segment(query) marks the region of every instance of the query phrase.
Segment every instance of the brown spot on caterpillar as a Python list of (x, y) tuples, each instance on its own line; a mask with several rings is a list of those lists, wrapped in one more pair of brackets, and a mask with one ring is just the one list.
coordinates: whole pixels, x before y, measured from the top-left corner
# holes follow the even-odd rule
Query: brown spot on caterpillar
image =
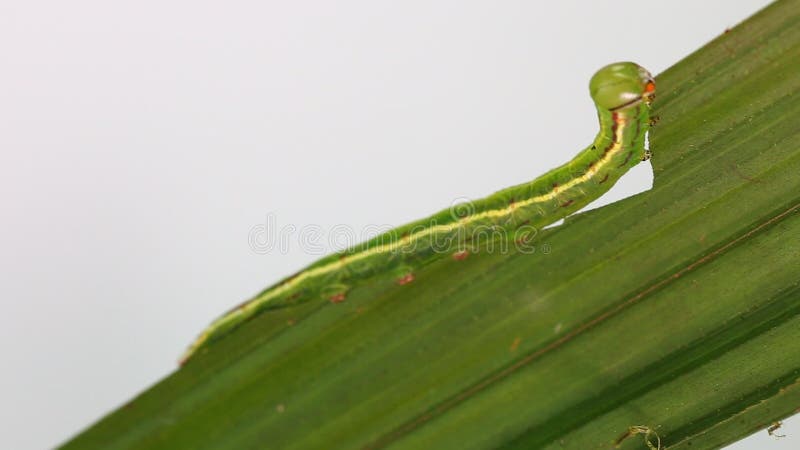
[(465, 250), (461, 250), (456, 252), (452, 255), (453, 260), (460, 261), (465, 260), (469, 255), (469, 251)]
[(515, 243), (519, 245), (531, 243), (534, 240), (535, 236), (530, 237), (526, 236), (522, 236), (515, 239)]
[(617, 142), (617, 132), (620, 120), (619, 121), (619, 116), (617, 112), (612, 112), (612, 124), (611, 131), (612, 137), (611, 141), (606, 148), (602, 151), (601, 159), (605, 157), (615, 145)]
[(609, 174), (608, 173), (597, 183), (600, 184), (601, 184), (605, 182), (609, 178)]
[(516, 336), (509, 349), (510, 352), (513, 352), (517, 350), (521, 342), (521, 338), (518, 336)]
[(623, 162), (617, 167), (621, 167), (619, 168), (626, 166), (630, 160), (633, 154), (633, 151), (630, 151)]
[(292, 326), (296, 324), (296, 319), (292, 318), (291, 318), (287, 320), (286, 323), (288, 326)]
[(329, 302), (336, 304), (340, 303), (344, 301), (347, 295), (343, 292), (332, 295), (329, 299), (331, 301)]
[(415, 278), (412, 272), (402, 276), (396, 279), (396, 283), (399, 285), (405, 285), (410, 283), (414, 281), (416, 279)]
[(570, 199), (560, 205), (560, 207), (567, 207), (573, 204), (574, 203), (574, 199)]
[[(633, 141), (637, 140), (641, 131), (641, 121), (637, 120), (635, 124), (635, 130), (634, 134)], [(641, 104), (636, 107), (635, 116), (639, 116), (642, 105)], [(654, 88), (654, 83), (653, 85), (653, 90)]]

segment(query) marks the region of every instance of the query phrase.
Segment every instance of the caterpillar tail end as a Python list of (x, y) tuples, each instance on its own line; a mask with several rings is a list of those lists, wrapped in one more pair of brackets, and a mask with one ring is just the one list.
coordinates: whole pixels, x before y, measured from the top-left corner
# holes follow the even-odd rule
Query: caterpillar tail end
[(209, 335), (208, 332), (204, 332), (198, 336), (184, 352), (179, 359), (178, 363), (180, 367), (184, 366), (187, 361), (199, 350), (208, 339)]

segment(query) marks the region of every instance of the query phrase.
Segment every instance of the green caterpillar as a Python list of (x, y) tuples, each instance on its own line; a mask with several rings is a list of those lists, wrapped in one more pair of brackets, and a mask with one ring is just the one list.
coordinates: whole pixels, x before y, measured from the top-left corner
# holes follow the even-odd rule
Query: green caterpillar
[(536, 230), (551, 224), (577, 211), (609, 190), (621, 176), (640, 161), (648, 159), (650, 155), (645, 146), (645, 138), (651, 124), (649, 108), (655, 94), (655, 83), (650, 73), (635, 63), (623, 62), (602, 67), (592, 78), (589, 87), (598, 113), (600, 129), (592, 144), (567, 163), (529, 182), (502, 190), (488, 197), (471, 203), (469, 208), (444, 210), (428, 218), (402, 226), (342, 252), (330, 255), (270, 287), (216, 319), (191, 345), (181, 359), (181, 365), (207, 342), (220, 337), (259, 312), (285, 306), (304, 299), (322, 298), (337, 303), (344, 301), (349, 289), (377, 273), (394, 273), (399, 285), (413, 281), (415, 269), (445, 255), (461, 260), (477, 248), (482, 237), (490, 242), (499, 238), (524, 247)]

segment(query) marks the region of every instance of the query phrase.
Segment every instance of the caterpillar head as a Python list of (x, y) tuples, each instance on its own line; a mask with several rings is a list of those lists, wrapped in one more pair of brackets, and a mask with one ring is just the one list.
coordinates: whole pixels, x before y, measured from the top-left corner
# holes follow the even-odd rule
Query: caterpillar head
[(597, 71), (591, 79), (590, 84), (590, 94), (598, 107), (612, 111), (636, 105), (643, 102), (649, 105), (655, 96), (655, 83), (653, 77), (648, 71), (637, 64), (630, 62), (621, 62), (608, 65)]

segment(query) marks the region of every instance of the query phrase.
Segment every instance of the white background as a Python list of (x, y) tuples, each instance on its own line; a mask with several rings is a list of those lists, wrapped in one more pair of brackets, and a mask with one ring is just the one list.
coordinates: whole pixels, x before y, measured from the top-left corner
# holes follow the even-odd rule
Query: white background
[[(248, 247), (248, 232), (274, 214), (277, 226), (314, 224), (327, 233), (338, 223), (357, 231), (370, 224), (400, 224), (446, 207), (457, 197), (475, 198), (532, 178), (575, 155), (596, 133), (595, 114), (586, 89), (590, 75), (604, 63), (631, 59), (658, 73), (768, 3), (764, 1), (502, 1), (173, 2), (6, 1), (0, 5), (0, 219), (0, 449), (52, 448), (173, 370), (183, 348), (213, 317), (267, 285), (319, 257), (291, 240), (288, 252), (255, 253)], [(800, 446), (798, 419), (784, 428), (789, 437), (778, 441), (761, 432), (731, 449), (786, 449)], [(640, 165), (609, 198), (620, 198), (650, 187), (650, 166)]]

